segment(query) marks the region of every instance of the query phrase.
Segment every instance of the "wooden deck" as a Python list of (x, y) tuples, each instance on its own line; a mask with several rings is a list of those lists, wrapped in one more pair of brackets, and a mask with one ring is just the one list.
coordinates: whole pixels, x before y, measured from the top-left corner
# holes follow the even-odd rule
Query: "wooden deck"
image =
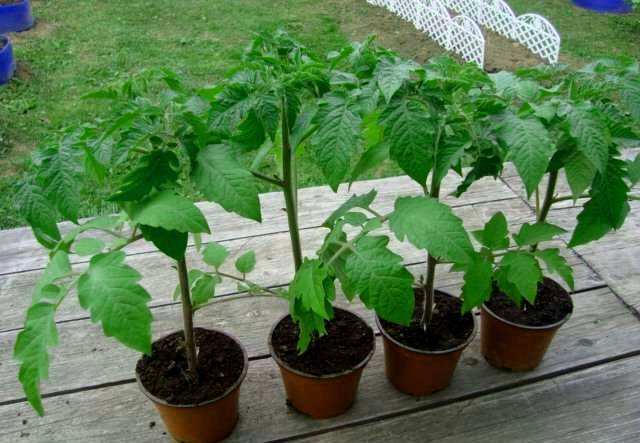
[[(640, 442), (640, 230), (640, 204), (636, 202), (624, 229), (599, 242), (567, 253), (576, 276), (575, 313), (559, 333), (543, 364), (534, 371), (520, 375), (492, 369), (480, 355), (478, 339), (465, 352), (450, 388), (425, 398), (408, 397), (395, 391), (384, 377), (382, 345), (364, 372), (357, 402), (349, 412), (333, 420), (308, 420), (286, 406), (280, 377), (268, 351), (265, 337), (276, 318), (287, 310), (284, 303), (266, 299), (245, 300), (213, 306), (198, 313), (197, 325), (224, 328), (240, 339), (250, 354), (250, 369), (241, 391), (241, 419), (229, 442), (269, 442), (295, 440), (327, 442), (561, 442)], [(104, 336), (71, 295), (61, 307), (58, 317), (60, 340), (50, 371), (50, 378), (44, 385), (46, 417), (38, 418), (26, 403), (16, 377), (17, 366), (10, 356), (33, 286), (47, 259), (26, 228), (0, 232), (0, 441), (3, 442), (155, 442), (170, 441), (157, 414), (133, 382), (136, 354)], [(264, 223), (258, 224), (227, 214), (211, 203), (200, 205), (214, 230), (212, 238), (224, 244), (233, 254), (253, 248), (259, 263), (251, 278), (267, 286), (284, 286), (291, 278), (292, 265), (283, 200), (279, 193), (263, 194)], [(449, 199), (468, 228), (480, 227), (496, 210), (503, 210), (514, 225), (535, 219), (531, 206), (522, 196), (521, 185), (510, 169), (502, 180), (481, 180), (459, 200)], [(127, 250), (129, 262), (144, 274), (143, 284), (153, 296), (154, 337), (181, 328), (180, 307), (170, 298), (176, 279), (170, 261), (142, 243)], [(350, 195), (345, 186), (335, 195), (326, 187), (308, 188), (300, 191), (302, 237), (305, 253), (315, 252), (327, 230), (319, 226), (328, 214)], [(421, 190), (405, 177), (355, 183), (350, 193), (359, 193), (375, 188), (379, 191), (377, 206), (380, 211), (390, 211), (397, 196), (418, 194)], [(392, 246), (418, 275), (425, 267), (423, 253), (394, 240)], [(575, 221), (576, 209), (568, 205), (552, 212), (552, 221), (566, 227)], [(437, 286), (458, 293), (461, 282), (459, 276), (442, 271), (437, 278)], [(453, 190), (459, 180), (452, 176), (445, 181), (443, 195)], [(349, 306), (372, 322), (373, 315), (359, 304)], [(219, 295), (234, 297), (234, 286), (224, 286)], [(199, 262), (195, 250), (190, 246), (191, 265)], [(79, 266), (87, 266), (84, 258), (72, 257)]]

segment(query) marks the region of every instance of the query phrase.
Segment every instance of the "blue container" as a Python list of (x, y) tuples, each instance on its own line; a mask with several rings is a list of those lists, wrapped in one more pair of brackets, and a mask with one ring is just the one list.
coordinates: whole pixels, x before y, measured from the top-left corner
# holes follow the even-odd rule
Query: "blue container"
[(8, 83), (11, 78), (12, 77), (16, 67), (11, 42), (9, 38), (5, 36), (0, 35), (0, 86)]
[(576, 6), (601, 13), (616, 13), (618, 14), (627, 13), (632, 10), (631, 5), (624, 0), (572, 0)]
[(21, 0), (14, 4), (0, 5), (0, 34), (10, 32), (17, 32), (26, 30), (31, 28), (34, 22), (30, 2), (29, 0)]

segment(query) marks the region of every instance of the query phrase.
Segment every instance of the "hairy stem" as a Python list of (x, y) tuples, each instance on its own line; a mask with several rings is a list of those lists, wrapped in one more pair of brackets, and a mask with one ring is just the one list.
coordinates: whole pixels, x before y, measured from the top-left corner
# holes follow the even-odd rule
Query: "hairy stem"
[(271, 177), (260, 173), (256, 171), (251, 171), (252, 175), (257, 178), (269, 183), (275, 185), (279, 187), (283, 187), (284, 185), (283, 181), (275, 177)]
[(260, 294), (243, 294), (235, 296), (227, 296), (214, 299), (204, 304), (198, 306), (197, 310), (221, 303), (225, 303), (239, 300), (261, 298), (278, 298), (286, 301), (286, 299), (279, 294), (269, 291), (272, 293)]
[[(547, 186), (546, 192), (542, 206), (540, 211), (537, 215), (537, 222), (545, 222), (546, 220), (552, 205), (554, 202), (554, 196), (558, 178), (558, 171), (553, 171), (549, 173), (549, 178)], [(531, 246), (531, 251), (534, 252), (538, 249), (538, 244), (536, 244)]]
[(222, 277), (231, 279), (240, 282), (247, 283), (260, 288), (264, 292), (271, 294), (271, 296), (280, 296), (280, 294), (268, 288), (263, 287), (256, 284), (250, 281), (243, 277), (239, 277), (234, 275), (222, 272), (216, 270), (208, 274), (216, 275)]
[(295, 153), (290, 144), (289, 137), (289, 126), (287, 118), (287, 111), (286, 98), (282, 97), (282, 136), (283, 158), (283, 189), (285, 200), (288, 223), (295, 268), (296, 272), (302, 264), (302, 251), (298, 224), (297, 203), (297, 185), (295, 165)]
[(177, 267), (181, 291), (181, 302), (182, 306), (184, 330), (185, 350), (188, 366), (188, 378), (191, 383), (198, 383), (198, 377), (196, 349), (194, 336), (193, 319), (193, 307), (191, 301), (188, 277), (188, 273), (185, 258), (177, 262)]

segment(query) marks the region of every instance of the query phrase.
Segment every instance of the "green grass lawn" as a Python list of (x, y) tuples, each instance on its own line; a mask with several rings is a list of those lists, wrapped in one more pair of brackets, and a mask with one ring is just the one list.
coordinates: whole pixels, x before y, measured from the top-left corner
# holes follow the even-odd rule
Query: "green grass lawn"
[[(79, 98), (88, 91), (118, 82), (122, 78), (143, 68), (167, 67), (178, 72), (194, 86), (214, 82), (237, 61), (254, 31), (275, 29), (280, 24), (305, 44), (320, 52), (325, 52), (352, 39), (361, 39), (371, 33), (379, 33), (382, 43), (410, 57), (423, 58), (443, 51), (402, 20), (361, 0), (108, 0), (33, 0), (34, 10), (38, 23), (36, 29), (13, 36), (19, 67), (17, 78), (0, 91), (0, 229), (23, 224), (13, 208), (13, 183), (21, 174), (30, 152), (44, 136), (55, 129), (100, 115), (104, 110), (94, 101), (83, 101)], [(601, 56), (624, 54), (640, 58), (640, 13), (623, 16), (596, 15), (573, 7), (569, 0), (511, 0), (515, 13), (537, 12), (547, 16), (557, 27), (563, 38), (563, 60), (573, 64)], [(303, 184), (314, 184), (320, 175), (313, 167), (303, 164), (301, 170)]]

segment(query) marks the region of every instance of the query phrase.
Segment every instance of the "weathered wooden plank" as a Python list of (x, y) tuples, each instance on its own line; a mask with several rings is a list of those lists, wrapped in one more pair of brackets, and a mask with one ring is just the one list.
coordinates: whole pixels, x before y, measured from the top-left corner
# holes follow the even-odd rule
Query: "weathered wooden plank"
[[(363, 181), (354, 183), (350, 190), (346, 184), (339, 187), (338, 193), (334, 193), (326, 186), (304, 188), (299, 191), (299, 209), (300, 225), (302, 229), (319, 226), (334, 209), (349, 198), (353, 194), (365, 193), (375, 188), (379, 193), (377, 204), (380, 210), (387, 211), (392, 209), (394, 200), (400, 196), (421, 194), (421, 188), (406, 176)], [(214, 231), (213, 235), (203, 237), (204, 242), (214, 239), (220, 241), (281, 232), (288, 229), (283, 197), (281, 191), (261, 194), (261, 202), (263, 213), (263, 223), (257, 223), (224, 211), (217, 204), (204, 202), (198, 204)], [(40, 269), (46, 264), (47, 254), (34, 240), (29, 228), (0, 231), (0, 261), (3, 265), (0, 271), (0, 275), (23, 271)], [(449, 195), (460, 182), (460, 178), (452, 174), (443, 181), (443, 193), (445, 201), (459, 206), (513, 197), (513, 193), (500, 181), (487, 178), (476, 183), (459, 199), (455, 199)], [(128, 247), (126, 252), (130, 254), (154, 251), (153, 245), (141, 242)], [(62, 232), (68, 231), (73, 225), (67, 222), (59, 224)], [(86, 258), (72, 256), (72, 262), (84, 262)], [(103, 237), (99, 234), (92, 233), (93, 237)]]
[[(285, 406), (281, 383), (276, 367), (271, 359), (263, 359), (251, 362), (248, 378), (243, 386), (241, 400), (242, 418), (230, 441), (254, 442), (285, 438), (310, 432), (322, 432), (340, 426), (348, 426), (390, 414), (396, 414), (437, 405), (498, 389), (505, 389), (515, 384), (528, 383), (544, 377), (640, 349), (640, 324), (606, 288), (575, 295), (576, 313), (559, 333), (547, 356), (539, 368), (529, 373), (510, 373), (496, 370), (487, 365), (479, 353), (479, 344), (477, 339), (465, 353), (452, 384), (448, 389), (434, 395), (418, 399), (400, 394), (391, 387), (384, 377), (381, 345), (364, 374), (358, 400), (352, 409), (343, 416), (328, 420), (313, 420), (302, 417)], [(24, 432), (29, 432), (20, 441), (49, 441), (53, 442), (72, 441), (102, 442), (115, 441), (150, 442), (169, 441), (163, 433), (162, 424), (150, 405), (132, 382), (121, 385), (53, 397), (46, 400), (47, 416), (36, 419), (25, 403), (0, 406), (0, 441), (14, 441)], [(365, 441), (363, 428), (358, 428), (360, 433), (349, 441)], [(547, 402), (563, 401), (550, 392), (545, 397)], [(452, 423), (444, 422), (437, 432), (445, 432), (451, 428)], [(518, 410), (509, 405), (503, 409), (505, 414)], [(498, 418), (502, 409), (499, 403), (494, 406)], [(465, 422), (475, 421), (475, 415), (469, 415)], [(624, 414), (627, 409), (621, 406), (617, 414)], [(22, 424), (22, 419), (29, 419), (28, 428)], [(149, 425), (152, 421), (157, 423), (151, 430)]]
[[(249, 276), (258, 283), (268, 286), (284, 284), (290, 280), (293, 270), (288, 231), (272, 234), (226, 241), (222, 242), (231, 252), (228, 266), (233, 267), (233, 258), (251, 249), (256, 252), (258, 263), (256, 270)], [(42, 271), (34, 271), (0, 276), (0, 304), (5, 312), (0, 320), (0, 332), (21, 327), (25, 310), (28, 306), (31, 293)], [(159, 252), (131, 255), (127, 261), (143, 275), (142, 285), (153, 295), (152, 306), (166, 304), (172, 302), (173, 283), (177, 281), (171, 260)], [(532, 214), (525, 204), (515, 198), (510, 200), (469, 205), (456, 208), (457, 214), (462, 217), (469, 229), (477, 229), (497, 210), (502, 210), (509, 214), (510, 222), (517, 224), (531, 220)], [(320, 246), (324, 237), (328, 231), (323, 227), (306, 229), (301, 232), (303, 251), (305, 255), (313, 254)], [(79, 308), (74, 294), (70, 294), (69, 298), (61, 307), (57, 316), (57, 321), (65, 321), (86, 317), (86, 313)], [(394, 241), (392, 247), (410, 263), (422, 260), (424, 255), (409, 245)], [(193, 246), (186, 251), (189, 267), (202, 265), (199, 255)], [(235, 291), (236, 284), (225, 284), (219, 288), (219, 293), (223, 294)], [(83, 270), (87, 264), (79, 264), (77, 270)]]
[(301, 441), (336, 443), (342, 442), (365, 441), (369, 443), (396, 441), (492, 443), (498, 441), (508, 442), (525, 441), (530, 443), (541, 442), (630, 442), (640, 440), (640, 379), (636, 376), (640, 367), (640, 356), (626, 359), (546, 380), (536, 384), (456, 403), (442, 407), (315, 436)]

